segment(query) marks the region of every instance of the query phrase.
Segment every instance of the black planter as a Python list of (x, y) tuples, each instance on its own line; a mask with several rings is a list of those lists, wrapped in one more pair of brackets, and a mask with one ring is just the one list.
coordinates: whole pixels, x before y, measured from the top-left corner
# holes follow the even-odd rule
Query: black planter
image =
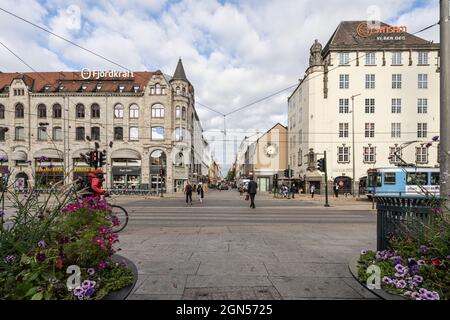
[(350, 260), (349, 264), (349, 268), (350, 272), (355, 279), (357, 280), (360, 285), (378, 297), (384, 300), (405, 300), (407, 299), (399, 295), (394, 295), (389, 293), (382, 289), (369, 289), (365, 284), (360, 282), (358, 278), (358, 263), (359, 257), (355, 257)]
[(102, 299), (105, 300), (124, 300), (129, 296), (136, 284), (138, 279), (138, 271), (136, 266), (133, 262), (126, 258), (119, 255), (114, 255), (112, 258), (113, 261), (118, 263), (123, 262), (125, 263), (127, 268), (131, 270), (133, 274), (133, 280), (132, 284), (128, 286), (117, 291), (111, 292)]

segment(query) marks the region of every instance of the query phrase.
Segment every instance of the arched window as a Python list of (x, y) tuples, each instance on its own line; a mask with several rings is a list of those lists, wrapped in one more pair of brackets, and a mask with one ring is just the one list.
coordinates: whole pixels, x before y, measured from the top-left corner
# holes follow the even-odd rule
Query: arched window
[(186, 111), (186, 107), (183, 107), (182, 110), (182, 120), (186, 120), (186, 115), (187, 115)]
[(15, 117), (19, 119), (24, 118), (24, 106), (20, 103), (16, 105), (15, 110)]
[(54, 127), (53, 130), (53, 140), (56, 141), (61, 141), (63, 140), (62, 133), (62, 128), (60, 127)]
[(58, 118), (62, 118), (62, 108), (60, 104), (57, 104), (53, 105), (53, 118), (60, 119)]
[(184, 86), (182, 89), (182, 95), (185, 96), (186, 96), (186, 89)]
[(0, 119), (5, 119), (5, 109), (4, 105), (1, 105), (0, 103)]
[(181, 117), (181, 108), (180, 106), (176, 106), (175, 117), (176, 119), (180, 119)]
[(124, 114), (124, 108), (122, 104), (116, 104), (114, 108), (114, 118), (123, 118)]
[(77, 127), (76, 130), (76, 140), (79, 141), (84, 141), (85, 139), (85, 128), (83, 127)]
[(37, 109), (38, 113), (38, 118), (46, 118), (47, 116), (47, 110), (46, 105), (42, 104), (39, 104)]
[(161, 104), (154, 104), (152, 107), (152, 118), (164, 118), (164, 106)]
[(114, 140), (118, 141), (122, 141), (123, 139), (123, 127), (115, 127), (114, 130)]
[(155, 86), (155, 91), (156, 95), (161, 95), (161, 86), (158, 82)]
[(76, 118), (85, 118), (85, 108), (83, 104), (78, 104), (76, 107)]
[(135, 119), (139, 117), (139, 106), (135, 104), (132, 104), (130, 107), (129, 117)]
[(91, 106), (91, 117), (94, 118), (100, 118), (100, 106), (96, 103)]

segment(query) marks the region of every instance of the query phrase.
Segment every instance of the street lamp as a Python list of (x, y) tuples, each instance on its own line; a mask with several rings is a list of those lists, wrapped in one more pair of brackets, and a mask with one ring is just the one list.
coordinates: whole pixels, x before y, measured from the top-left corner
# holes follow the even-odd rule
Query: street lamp
[(355, 199), (355, 180), (356, 182), (355, 175), (356, 177), (355, 170), (355, 132), (354, 127), (355, 129), (354, 122), (354, 116), (355, 112), (354, 107), (354, 98), (360, 96), (361, 96), (361, 94), (351, 95), (352, 105), (352, 112), (351, 110), (352, 116), (352, 173), (353, 177), (352, 186), (352, 194)]

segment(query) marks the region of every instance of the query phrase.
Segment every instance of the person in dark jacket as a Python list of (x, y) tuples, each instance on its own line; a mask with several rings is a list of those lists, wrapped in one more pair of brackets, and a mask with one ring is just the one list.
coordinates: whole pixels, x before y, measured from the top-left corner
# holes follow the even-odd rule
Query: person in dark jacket
[(251, 181), (248, 184), (248, 193), (251, 201), (250, 208), (256, 209), (255, 208), (255, 202), (254, 202), (257, 191), (258, 186), (256, 182), (253, 179), (253, 177), (250, 177)]
[(197, 187), (197, 190), (198, 198), (201, 204), (203, 201), (204, 195), (203, 184), (201, 183), (199, 183)]
[(188, 180), (184, 190), (186, 195), (186, 204), (188, 204), (192, 205), (192, 197), (193, 187)]

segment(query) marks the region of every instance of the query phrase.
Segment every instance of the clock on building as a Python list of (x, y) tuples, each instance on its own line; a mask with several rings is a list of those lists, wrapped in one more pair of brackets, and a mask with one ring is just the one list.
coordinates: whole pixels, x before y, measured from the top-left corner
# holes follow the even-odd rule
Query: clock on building
[(264, 152), (267, 157), (272, 158), (277, 156), (278, 154), (278, 147), (276, 144), (272, 143), (267, 143), (264, 148)]

